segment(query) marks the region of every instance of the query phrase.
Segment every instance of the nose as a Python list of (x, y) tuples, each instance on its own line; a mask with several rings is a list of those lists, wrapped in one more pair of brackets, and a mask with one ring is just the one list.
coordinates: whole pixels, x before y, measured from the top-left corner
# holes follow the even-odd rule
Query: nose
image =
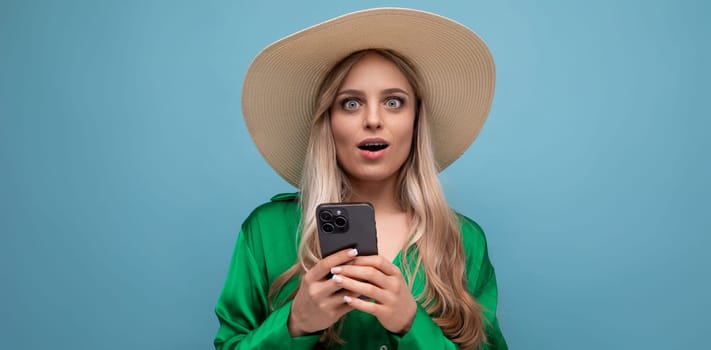
[(365, 128), (373, 130), (382, 128), (382, 120), (378, 104), (369, 104), (369, 106), (367, 109), (366, 114), (364, 118), (364, 124)]

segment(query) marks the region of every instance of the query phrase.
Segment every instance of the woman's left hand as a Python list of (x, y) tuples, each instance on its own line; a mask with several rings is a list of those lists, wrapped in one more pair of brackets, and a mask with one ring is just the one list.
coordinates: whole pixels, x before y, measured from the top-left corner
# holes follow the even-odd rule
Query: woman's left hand
[(379, 256), (359, 256), (354, 259), (352, 264), (339, 266), (332, 268), (333, 279), (346, 290), (362, 295), (375, 300), (375, 302), (344, 296), (344, 301), (354, 308), (373, 315), (377, 318), (384, 328), (393, 333), (404, 334), (410, 329), (417, 309), (417, 305), (399, 269), (389, 261)]

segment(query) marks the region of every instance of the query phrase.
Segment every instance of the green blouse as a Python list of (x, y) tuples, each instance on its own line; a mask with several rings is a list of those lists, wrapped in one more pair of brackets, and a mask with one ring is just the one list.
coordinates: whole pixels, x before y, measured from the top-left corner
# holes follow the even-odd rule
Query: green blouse
[[(292, 301), (282, 302), (295, 291), (299, 282), (295, 279), (286, 284), (277, 297), (274, 310), (270, 309), (267, 296), (272, 282), (296, 262), (300, 208), (296, 202), (297, 194), (280, 194), (254, 210), (242, 225), (223, 290), (216, 306), (216, 311), (220, 324), (214, 343), (216, 349), (312, 349), (319, 341), (319, 334), (293, 337), (288, 332), (287, 323)], [(346, 315), (340, 335), (346, 344), (335, 348), (350, 349), (458, 349), (457, 345), (449, 340), (423, 307), (419, 305), (411, 329), (404, 335), (392, 334), (382, 327), (375, 317), (355, 309)], [(494, 270), (488, 258), (485, 237), (480, 227), (474, 221), (459, 215), (466, 258), (468, 288), (483, 308), (488, 342), (484, 349), (508, 349), (496, 319), (497, 288)], [(418, 273), (411, 284), (413, 295), (417, 295), (424, 289), (424, 274)], [(401, 269), (399, 256), (392, 262)]]

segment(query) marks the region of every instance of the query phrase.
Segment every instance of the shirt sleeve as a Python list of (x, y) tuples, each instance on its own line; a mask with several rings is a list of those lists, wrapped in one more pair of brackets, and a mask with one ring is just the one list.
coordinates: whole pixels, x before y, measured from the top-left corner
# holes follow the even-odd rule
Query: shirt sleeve
[(485, 350), (507, 350), (508, 347), (500, 328), (496, 314), (497, 309), (498, 295), (497, 285), (495, 271), (489, 259), (487, 251), (485, 247), (482, 264), (479, 272), (474, 295), (475, 299), (480, 305), (483, 311), (485, 326), (485, 332), (487, 336), (487, 343), (481, 348)]
[(214, 344), (216, 350), (241, 349), (274, 349), (278, 348), (301, 349), (311, 349), (319, 341), (319, 335), (292, 337), (288, 331), (287, 324), (291, 308), (291, 300), (270, 312), (267, 298), (269, 287), (263, 262), (264, 256), (256, 256), (249, 243), (251, 233), (247, 227), (243, 226), (238, 238), (224, 287), (215, 309), (220, 325)]
[[(474, 224), (476, 236), (476, 244), (465, 244), (465, 251), (467, 251), (467, 278), (469, 291), (482, 309), (487, 342), (480, 349), (487, 350), (509, 350), (499, 326), (496, 313), (498, 294), (494, 268), (489, 260), (485, 237), (478, 225)], [(410, 331), (401, 336), (393, 334), (391, 336), (399, 349), (459, 349), (458, 345), (446, 337), (441, 329), (419, 304)], [(472, 253), (474, 246), (478, 254)]]
[(397, 345), (397, 349), (415, 349), (419, 350), (434, 349), (459, 349), (459, 346), (447, 338), (443, 333), (441, 329), (419, 304), (414, 319), (409, 331), (403, 335), (391, 334), (392, 339)]

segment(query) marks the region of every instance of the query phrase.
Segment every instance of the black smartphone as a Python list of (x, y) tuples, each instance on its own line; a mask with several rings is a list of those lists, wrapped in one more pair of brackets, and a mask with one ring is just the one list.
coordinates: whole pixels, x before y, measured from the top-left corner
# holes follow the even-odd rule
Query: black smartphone
[(316, 214), (321, 254), (323, 258), (343, 249), (350, 248), (356, 248), (358, 251), (358, 255), (377, 255), (377, 234), (373, 206), (369, 203), (323, 203), (318, 206), (316, 210)]

